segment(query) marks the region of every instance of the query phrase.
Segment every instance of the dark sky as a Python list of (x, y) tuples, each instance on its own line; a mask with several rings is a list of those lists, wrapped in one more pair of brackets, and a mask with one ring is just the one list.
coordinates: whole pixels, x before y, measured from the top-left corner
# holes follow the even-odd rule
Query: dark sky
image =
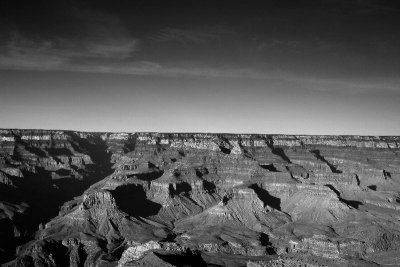
[(49, 128), (99, 131), (239, 132), (260, 133), (400, 135), (400, 1), (368, 0), (274, 1), (171, 1), (165, 0), (89, 1), (85, 0), (35, 1), (2, 0), (0, 4), (0, 128)]

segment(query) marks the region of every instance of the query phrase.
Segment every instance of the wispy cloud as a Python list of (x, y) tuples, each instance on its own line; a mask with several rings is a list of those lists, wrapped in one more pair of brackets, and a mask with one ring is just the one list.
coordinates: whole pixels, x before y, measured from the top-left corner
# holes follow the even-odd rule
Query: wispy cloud
[(213, 41), (228, 35), (234, 35), (238, 34), (234, 31), (225, 27), (219, 26), (209, 26), (209, 27), (198, 29), (192, 30), (167, 27), (154, 34), (150, 35), (150, 40), (152, 41), (161, 43), (166, 42), (174, 42), (178, 43), (182, 45), (201, 44), (205, 44), (211, 41)]
[(139, 42), (138, 40), (123, 40), (117, 41), (114, 40), (106, 42), (87, 44), (87, 51), (90, 56), (94, 56), (108, 58), (118, 58), (122, 59), (129, 58), (132, 54), (134, 52), (138, 50), (138, 46)]
[[(53, 11), (59, 18), (60, 26), (52, 27), (51, 22), (43, 27), (49, 27), (47, 28), (30, 31), (24, 26), (11, 24), (6, 28), (7, 32), (0, 41), (0, 69), (59, 70), (72, 69), (83, 64), (95, 63), (97, 61), (111, 61), (126, 60), (139, 50), (140, 46), (140, 41), (136, 38), (132, 37), (123, 21), (117, 17), (105, 12), (98, 11), (83, 3), (60, 1), (60, 6)], [(34, 25), (33, 28), (38, 27), (38, 25)], [(52, 32), (52, 34), (47, 34), (47, 32)]]
[[(50, 71), (61, 71), (118, 74), (131, 75), (150, 75), (166, 77), (188, 77), (210, 79), (249, 79), (265, 81), (267, 86), (270, 82), (283, 82), (296, 84), (304, 90), (310, 90), (315, 92), (330, 93), (358, 94), (375, 92), (400, 93), (400, 80), (391, 79), (387, 80), (361, 81), (349, 80), (349, 79), (310, 77), (298, 75), (281, 71), (265, 71), (257, 69), (234, 67), (197, 67), (185, 65), (167, 65), (156, 62), (128, 60), (113, 60), (109, 61), (99, 60), (99, 58), (105, 59), (110, 58), (116, 53), (120, 53), (120, 49), (115, 46), (99, 46), (91, 51), (86, 51), (80, 52), (58, 48), (50, 42), (44, 41), (34, 42), (17, 36), (8, 47), (8, 53), (0, 55), (0, 69), (25, 70)], [(126, 53), (133, 53), (135, 45), (131, 47), (127, 44)], [(88, 60), (84, 61), (80, 60), (84, 55)], [(91, 57), (96, 60), (90, 60)]]
[[(350, 94), (356, 94), (380, 91), (400, 93), (400, 81), (395, 79), (386, 80), (360, 81), (350, 79), (311, 77), (277, 70), (275, 71), (237, 66), (217, 67), (205, 64), (201, 67), (187, 63), (163, 63), (135, 59), (134, 55), (140, 51), (141, 42), (122, 31), (109, 38), (96, 38), (97, 35), (106, 35), (110, 28), (99, 33), (90, 35), (79, 42), (61, 38), (51, 40), (27, 37), (16, 31), (8, 41), (0, 49), (0, 69), (9, 70), (63, 71), (76, 72), (85, 72), (136, 75), (151, 75), (169, 77), (193, 77), (209, 79), (251, 79), (265, 81), (266, 85), (270, 81), (280, 81), (294, 83), (305, 89), (317, 92), (334, 92)], [(216, 33), (202, 34), (173, 30), (169, 36), (165, 35), (160, 41), (174, 40), (182, 43), (195, 42), (200, 43), (217, 37)], [(284, 44), (291, 47), (301, 45), (298, 43), (275, 40), (271, 43), (272, 47), (276, 45), (280, 46)]]
[[(4, 52), (0, 55), (2, 60), (7, 60), (15, 59), (22, 62), (22, 61), (37, 63), (36, 60), (40, 59), (44, 59), (57, 62), (74, 58), (113, 58), (124, 59), (130, 57), (132, 53), (138, 50), (139, 44), (138, 40), (131, 38), (121, 37), (117, 39), (85, 40), (79, 43), (75, 43), (65, 39), (48, 40), (44, 39), (30, 39), (15, 31), (9, 41), (1, 48)], [(5, 65), (3, 61), (0, 61), (1, 65)]]
[(200, 32), (171, 28), (166, 28), (151, 36), (150, 39), (157, 42), (177, 42), (184, 45), (191, 44), (199, 44), (205, 43), (210, 40), (218, 38), (215, 34)]

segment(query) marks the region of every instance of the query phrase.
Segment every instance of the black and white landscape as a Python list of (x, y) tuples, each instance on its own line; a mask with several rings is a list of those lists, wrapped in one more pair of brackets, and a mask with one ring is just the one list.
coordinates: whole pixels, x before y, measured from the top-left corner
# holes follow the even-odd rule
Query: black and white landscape
[(243, 266), (249, 267), (400, 266), (400, 2), (387, 0), (306, 0), (302, 1), (176, 0), (39, 0), (35, 1), (3, 0), (0, 4), (0, 265), (24, 267), (33, 266)]

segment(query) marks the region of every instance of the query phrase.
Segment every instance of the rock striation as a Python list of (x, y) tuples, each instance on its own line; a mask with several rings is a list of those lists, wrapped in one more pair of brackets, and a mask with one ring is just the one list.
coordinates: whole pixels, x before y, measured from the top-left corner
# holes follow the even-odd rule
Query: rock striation
[(258, 266), (373, 266), (394, 262), (400, 250), (400, 137), (350, 136), (328, 136), (173, 133), (90, 133), (67, 131), (23, 130), (0, 130), (0, 258), (5, 266)]

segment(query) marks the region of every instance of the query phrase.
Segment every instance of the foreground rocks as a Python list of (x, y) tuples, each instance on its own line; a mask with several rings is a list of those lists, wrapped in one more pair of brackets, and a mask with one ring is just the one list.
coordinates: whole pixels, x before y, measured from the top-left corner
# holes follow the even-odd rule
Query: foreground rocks
[(396, 263), (400, 250), (400, 137), (320, 136), (133, 133), (86, 133), (62, 131), (0, 130), (0, 221), (1, 227), (0, 258), (6, 266), (244, 266), (388, 266)]

